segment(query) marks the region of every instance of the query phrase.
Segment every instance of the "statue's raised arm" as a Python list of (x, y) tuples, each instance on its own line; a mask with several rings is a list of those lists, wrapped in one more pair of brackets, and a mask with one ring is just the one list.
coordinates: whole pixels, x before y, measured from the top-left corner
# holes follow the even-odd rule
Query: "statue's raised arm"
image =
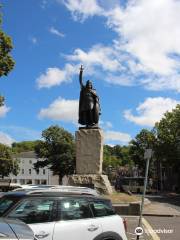
[(83, 87), (83, 82), (82, 78), (84, 67), (83, 69), (83, 65), (81, 65), (80, 70), (79, 76), (79, 80), (81, 88)]

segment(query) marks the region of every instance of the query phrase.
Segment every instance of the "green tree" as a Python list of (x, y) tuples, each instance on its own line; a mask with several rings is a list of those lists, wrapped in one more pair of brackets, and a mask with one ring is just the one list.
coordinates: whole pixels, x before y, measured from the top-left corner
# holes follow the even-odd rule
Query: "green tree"
[(35, 146), (39, 143), (39, 140), (35, 141), (29, 141), (15, 142), (12, 144), (12, 148), (13, 152), (17, 152), (18, 153), (22, 152), (33, 151), (35, 150)]
[[(167, 177), (170, 177), (169, 182), (171, 181), (172, 175), (176, 173), (179, 177), (177, 185), (178, 185), (180, 190), (180, 104), (178, 104), (175, 109), (174, 109), (170, 112), (166, 112), (160, 122), (156, 123), (154, 128), (154, 132), (156, 136), (157, 140), (157, 146), (156, 153), (157, 159), (159, 163), (159, 170), (163, 169), (162, 168), (166, 169), (166, 173), (171, 174)], [(170, 172), (170, 168), (172, 169), (172, 173), (167, 173)]]
[[(15, 63), (10, 54), (11, 51), (13, 47), (11, 38), (3, 32), (2, 27), (2, 15), (0, 12), (0, 77), (5, 76), (7, 76), (9, 72), (13, 69)], [(0, 96), (0, 105), (1, 107), (4, 103), (4, 97), (2, 96)], [(1, 11), (1, 7), (0, 5), (0, 9)]]
[(120, 149), (118, 145), (113, 147), (112, 147), (108, 145), (104, 145), (104, 149), (102, 150), (104, 150), (103, 159), (103, 170), (107, 172), (109, 167), (116, 168), (121, 165), (122, 162), (120, 157), (118, 156), (121, 156), (121, 152), (117, 150), (121, 150)]
[(59, 177), (59, 181), (61, 184), (62, 178), (65, 174), (66, 175), (74, 173), (75, 167), (75, 147), (74, 138), (72, 134), (56, 125), (55, 126), (51, 126), (47, 129), (42, 132), (42, 135), (43, 141), (39, 141), (37, 145), (35, 147), (35, 151), (38, 157), (43, 159), (42, 161), (38, 161), (35, 165), (36, 169), (47, 166), (48, 168), (52, 170), (54, 175), (58, 175)]
[(17, 175), (19, 170), (19, 163), (17, 159), (13, 159), (12, 151), (11, 148), (7, 147), (6, 145), (0, 144), (0, 172), (1, 178), (3, 178), (7, 176), (11, 173), (15, 175)]
[(130, 146), (123, 146), (121, 147), (122, 161), (122, 166), (127, 166), (131, 167), (135, 164), (134, 163), (131, 157), (130, 152)]
[(170, 112), (166, 112), (160, 122), (156, 123), (155, 126), (154, 131), (157, 137), (158, 147), (158, 155), (169, 165), (173, 165), (177, 167), (179, 167), (180, 161), (180, 104), (178, 104), (175, 109), (174, 109)]
[[(136, 135), (135, 139), (133, 139), (130, 143), (130, 147), (129, 151), (131, 158), (136, 166), (137, 164), (140, 171), (141, 170), (144, 174), (146, 162), (144, 158), (144, 154), (145, 150), (150, 148), (151, 149), (155, 150), (156, 146), (156, 138), (153, 132), (146, 129), (142, 129), (139, 134)], [(152, 161), (150, 162), (150, 166), (149, 170), (151, 175), (151, 170), (153, 170), (154, 166), (154, 162)]]
[(114, 168), (118, 168), (120, 166), (127, 166), (131, 167), (133, 166), (133, 162), (130, 155), (129, 151), (130, 147), (128, 146), (124, 146), (116, 145), (114, 146), (104, 145), (104, 149), (103, 164), (103, 169), (105, 170), (110, 166)]

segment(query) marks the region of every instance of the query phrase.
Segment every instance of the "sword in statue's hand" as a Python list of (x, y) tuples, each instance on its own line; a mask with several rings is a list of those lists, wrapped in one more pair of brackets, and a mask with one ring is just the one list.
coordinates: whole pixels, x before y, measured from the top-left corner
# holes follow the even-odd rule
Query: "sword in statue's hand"
[(80, 70), (82, 73), (84, 69), (83, 66), (83, 65), (81, 65)]

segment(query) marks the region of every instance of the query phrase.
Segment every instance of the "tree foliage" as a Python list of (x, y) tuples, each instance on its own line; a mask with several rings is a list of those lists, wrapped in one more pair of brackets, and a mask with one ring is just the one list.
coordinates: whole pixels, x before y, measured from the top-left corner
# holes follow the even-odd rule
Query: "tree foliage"
[(158, 148), (158, 156), (162, 159), (164, 164), (174, 166), (179, 168), (180, 162), (180, 104), (178, 104), (175, 109), (174, 109), (170, 112), (166, 112), (164, 116), (159, 123), (156, 123), (154, 130), (154, 132), (157, 138)]
[[(7, 76), (9, 72), (13, 69), (15, 63), (14, 62), (10, 54), (11, 51), (13, 47), (11, 38), (6, 34), (3, 32), (2, 27), (2, 18), (0, 14), (0, 77), (4, 75)], [(0, 8), (1, 10), (1, 6)]]
[(10, 172), (11, 173), (15, 175), (17, 175), (19, 170), (19, 167), (18, 160), (13, 159), (13, 157), (12, 153), (11, 148), (8, 147), (2, 144), (0, 144), (0, 172), (1, 178), (4, 178), (5, 176), (9, 176)]
[(35, 147), (35, 151), (38, 157), (43, 159), (42, 161), (38, 161), (35, 165), (35, 169), (47, 166), (48, 167), (54, 172), (52, 173), (59, 175), (60, 182), (64, 175), (70, 174), (74, 173), (75, 167), (75, 149), (74, 138), (72, 134), (62, 128), (61, 128), (56, 125), (57, 126), (51, 126), (47, 129), (42, 132), (42, 135), (43, 141), (39, 141), (37, 145)]
[(33, 151), (35, 150), (35, 146), (39, 143), (39, 140), (35, 141), (27, 141), (17, 142), (19, 143), (15, 142), (12, 144), (12, 148), (13, 152), (17, 152), (18, 153), (22, 152)]
[[(156, 139), (154, 134), (153, 131), (150, 131), (146, 129), (142, 129), (139, 134), (136, 135), (135, 139), (133, 139), (130, 143), (130, 147), (129, 151), (132, 161), (133, 159), (134, 164), (138, 166), (138, 169), (142, 170), (143, 173), (145, 169), (146, 162), (144, 158), (144, 154), (146, 149), (150, 149), (149, 148), (154, 150), (155, 149)], [(153, 167), (153, 163), (151, 160), (150, 166), (150, 170), (151, 172), (151, 167)]]
[[(8, 74), (13, 68), (15, 64), (15, 63), (10, 53), (13, 47), (11, 38), (5, 33), (3, 32), (2, 27), (2, 16), (0, 12), (0, 77), (5, 76), (9, 75)], [(0, 96), (0, 105), (1, 107), (4, 103), (4, 97), (2, 96)], [(1, 7), (0, 5), (0, 9), (1, 11)]]
[(123, 166), (127, 165), (132, 166), (133, 164), (133, 163), (129, 154), (129, 148), (128, 146), (124, 146), (116, 145), (114, 146), (104, 145), (104, 149), (103, 164), (103, 169), (105, 170), (110, 166), (115, 169), (119, 167), (119, 166)]

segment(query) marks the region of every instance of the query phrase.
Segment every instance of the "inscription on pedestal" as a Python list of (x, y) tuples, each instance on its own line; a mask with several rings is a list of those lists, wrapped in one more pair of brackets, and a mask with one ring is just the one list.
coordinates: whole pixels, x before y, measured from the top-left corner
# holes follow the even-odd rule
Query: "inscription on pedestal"
[(102, 172), (103, 152), (103, 134), (101, 129), (81, 129), (76, 132), (76, 173), (79, 174), (101, 174)]

